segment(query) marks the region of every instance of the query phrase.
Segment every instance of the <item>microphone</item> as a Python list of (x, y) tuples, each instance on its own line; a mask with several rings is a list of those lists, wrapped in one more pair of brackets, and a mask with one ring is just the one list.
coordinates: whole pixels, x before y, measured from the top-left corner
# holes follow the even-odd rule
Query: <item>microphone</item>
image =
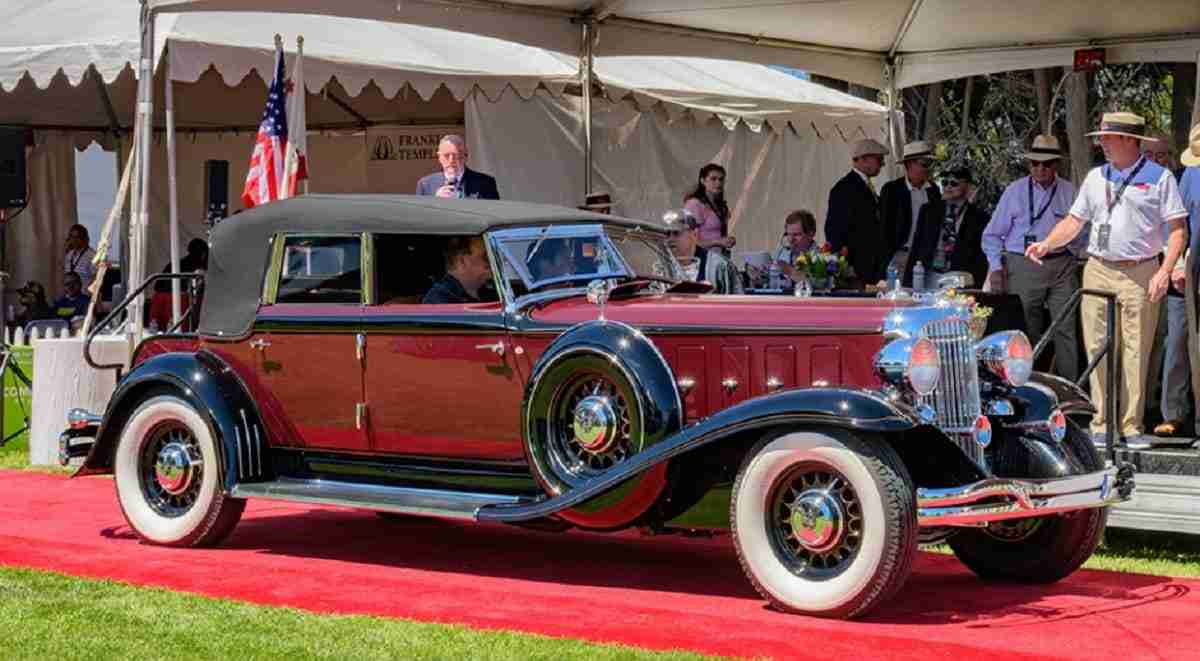
[(449, 176), (445, 178), (445, 185), (450, 187), (453, 192), (453, 197), (458, 197), (459, 191), (458, 186), (461, 178), (457, 175), (454, 176)]

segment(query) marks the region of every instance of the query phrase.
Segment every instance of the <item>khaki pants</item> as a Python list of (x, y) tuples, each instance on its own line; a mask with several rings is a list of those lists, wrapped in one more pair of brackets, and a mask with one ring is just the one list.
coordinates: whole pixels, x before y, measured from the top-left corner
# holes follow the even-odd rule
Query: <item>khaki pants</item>
[[(1117, 362), (1117, 392), (1106, 392), (1106, 361), (1102, 360), (1090, 377), (1092, 400), (1098, 411), (1091, 424), (1092, 432), (1103, 432), (1105, 428), (1108, 396), (1118, 397), (1119, 433), (1125, 437), (1143, 433), (1144, 391), (1150, 356), (1161, 303), (1148, 301), (1148, 290), (1151, 279), (1159, 267), (1157, 261), (1151, 260), (1130, 267), (1114, 267), (1092, 257), (1087, 263), (1083, 277), (1083, 288), (1114, 292), (1117, 296), (1117, 326), (1114, 346)], [(1106, 329), (1106, 300), (1093, 297), (1084, 297), (1081, 304), (1083, 334), (1089, 361), (1102, 350)]]

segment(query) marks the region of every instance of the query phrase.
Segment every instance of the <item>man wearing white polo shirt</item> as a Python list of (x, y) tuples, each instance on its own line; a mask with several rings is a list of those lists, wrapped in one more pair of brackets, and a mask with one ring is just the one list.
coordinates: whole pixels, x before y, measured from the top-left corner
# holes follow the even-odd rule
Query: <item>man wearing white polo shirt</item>
[[(1149, 448), (1154, 438), (1143, 433), (1143, 392), (1161, 299), (1166, 292), (1176, 262), (1184, 249), (1186, 212), (1172, 172), (1141, 157), (1140, 143), (1145, 133), (1145, 120), (1134, 113), (1105, 113), (1099, 130), (1087, 135), (1098, 135), (1108, 163), (1089, 172), (1067, 217), (1058, 223), (1045, 240), (1029, 245), (1025, 255), (1036, 262), (1066, 244), (1090, 223), (1089, 258), (1083, 275), (1083, 288), (1115, 292), (1118, 303), (1118, 327), (1115, 346), (1122, 372), (1117, 379), (1120, 393), (1105, 392), (1106, 377), (1104, 360), (1091, 375), (1091, 395), (1098, 412), (1090, 424), (1094, 440), (1102, 443), (1106, 420), (1106, 399), (1124, 393), (1118, 404), (1118, 428), (1124, 443), (1130, 448)], [(1102, 349), (1106, 330), (1105, 300), (1085, 296), (1081, 306), (1084, 340), (1090, 362)], [(1164, 225), (1169, 226), (1169, 237), (1164, 254)]]

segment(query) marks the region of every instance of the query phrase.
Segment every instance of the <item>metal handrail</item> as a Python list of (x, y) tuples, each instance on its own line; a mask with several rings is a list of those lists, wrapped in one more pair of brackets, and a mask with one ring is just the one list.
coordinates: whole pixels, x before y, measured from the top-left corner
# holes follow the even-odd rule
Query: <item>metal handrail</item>
[[(86, 363), (96, 370), (115, 370), (119, 380), (124, 363), (100, 364), (96, 363), (91, 354), (90, 347), (95, 337), (121, 314), (136, 298), (141, 297), (148, 286), (160, 280), (176, 280), (203, 281), (204, 273), (190, 273), (159, 273), (151, 275), (134, 291), (127, 295), (125, 299), (113, 308), (103, 320), (93, 326), (85, 339), (83, 349), (83, 356)], [(187, 309), (180, 316), (179, 320), (165, 332), (173, 334), (191, 317), (196, 306), (197, 296), (193, 295), (196, 289), (194, 281), (189, 287), (192, 291)]]
[(1106, 452), (1115, 463), (1116, 427), (1119, 397), (1116, 388), (1116, 371), (1115, 334), (1117, 319), (1117, 297), (1114, 292), (1081, 288), (1072, 293), (1066, 304), (1057, 314), (1042, 335), (1033, 351), (1033, 359), (1036, 361), (1052, 338), (1054, 331), (1069, 317), (1073, 317), (1084, 296), (1094, 296), (1105, 299), (1107, 325), (1102, 349), (1090, 361), (1087, 367), (1077, 380), (1076, 385), (1082, 388), (1084, 383), (1099, 364), (1102, 358), (1106, 360), (1106, 424), (1105, 437)]

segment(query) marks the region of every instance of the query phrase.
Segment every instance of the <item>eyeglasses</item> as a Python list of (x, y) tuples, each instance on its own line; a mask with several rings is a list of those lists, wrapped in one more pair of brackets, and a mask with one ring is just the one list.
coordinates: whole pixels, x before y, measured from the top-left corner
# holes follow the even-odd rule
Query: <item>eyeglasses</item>
[(953, 179), (945, 180), (943, 185), (946, 187), (955, 187), (966, 182), (961, 180)]
[(1042, 168), (1052, 169), (1056, 168), (1057, 162), (1055, 161), (1030, 161), (1030, 165), (1031, 169)]
[(927, 169), (933, 166), (933, 161), (929, 159), (917, 159), (912, 161)]

